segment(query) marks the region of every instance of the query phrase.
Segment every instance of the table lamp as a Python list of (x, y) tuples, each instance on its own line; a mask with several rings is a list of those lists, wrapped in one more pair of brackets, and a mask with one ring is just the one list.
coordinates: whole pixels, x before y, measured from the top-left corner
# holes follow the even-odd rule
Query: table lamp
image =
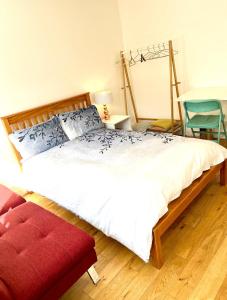
[(107, 104), (110, 104), (112, 101), (112, 95), (111, 91), (102, 91), (95, 93), (94, 97), (95, 99), (95, 103), (98, 104), (103, 104), (104, 118), (105, 120), (109, 120), (110, 119), (109, 110), (108, 112)]

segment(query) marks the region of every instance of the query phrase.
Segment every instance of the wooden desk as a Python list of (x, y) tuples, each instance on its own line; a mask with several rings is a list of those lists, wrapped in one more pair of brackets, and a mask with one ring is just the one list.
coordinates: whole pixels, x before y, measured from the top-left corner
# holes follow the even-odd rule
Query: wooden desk
[(186, 92), (176, 99), (178, 101), (182, 102), (188, 100), (201, 100), (214, 99), (218, 100), (223, 101), (227, 100), (227, 87), (209, 87), (205, 88), (198, 88), (192, 89)]

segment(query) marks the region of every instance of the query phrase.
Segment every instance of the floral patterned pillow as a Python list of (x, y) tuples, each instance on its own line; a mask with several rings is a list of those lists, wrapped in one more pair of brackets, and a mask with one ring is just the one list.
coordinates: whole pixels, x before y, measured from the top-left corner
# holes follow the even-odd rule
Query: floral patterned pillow
[(67, 112), (59, 114), (58, 116), (61, 122), (62, 127), (65, 132), (70, 140), (71, 140), (84, 134), (90, 131), (95, 129), (99, 129), (104, 127), (104, 124), (102, 122), (96, 107), (93, 105), (87, 108), (75, 111)]
[(23, 159), (26, 159), (33, 156), (37, 154), (45, 151), (69, 140), (62, 128), (59, 120), (56, 116), (46, 122), (39, 124), (35, 125), (32, 127), (17, 131), (9, 135), (11, 141), (20, 153)]

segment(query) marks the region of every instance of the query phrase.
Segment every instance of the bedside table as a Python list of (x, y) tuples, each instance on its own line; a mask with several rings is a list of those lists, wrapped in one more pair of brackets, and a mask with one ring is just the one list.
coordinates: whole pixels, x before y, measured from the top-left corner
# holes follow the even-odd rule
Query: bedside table
[(111, 115), (109, 120), (102, 120), (102, 121), (107, 129), (122, 129), (130, 131), (132, 130), (131, 125), (130, 117), (127, 115)]

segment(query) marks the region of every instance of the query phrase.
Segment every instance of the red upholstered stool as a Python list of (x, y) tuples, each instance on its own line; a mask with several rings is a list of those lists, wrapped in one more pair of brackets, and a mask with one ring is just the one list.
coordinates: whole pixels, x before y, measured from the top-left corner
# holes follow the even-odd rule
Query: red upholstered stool
[(75, 281), (95, 263), (97, 259), (94, 247), (95, 246), (94, 239), (79, 229), (33, 203), (27, 202), (15, 208), (0, 216), (0, 300), (45, 300), (58, 299)]
[(0, 215), (5, 213), (6, 212), (10, 209), (15, 207), (25, 202), (24, 198), (15, 193), (3, 185), (0, 184)]

